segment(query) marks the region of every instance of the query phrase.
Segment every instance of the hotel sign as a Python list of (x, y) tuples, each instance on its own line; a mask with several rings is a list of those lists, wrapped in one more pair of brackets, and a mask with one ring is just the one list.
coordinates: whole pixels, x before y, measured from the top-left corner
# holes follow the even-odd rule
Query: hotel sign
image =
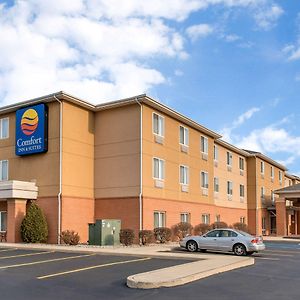
[(37, 105), (20, 109), (16, 113), (16, 142), (15, 151), (16, 155), (20, 156), (46, 152), (48, 149), (48, 107), (44, 104), (39, 104)]

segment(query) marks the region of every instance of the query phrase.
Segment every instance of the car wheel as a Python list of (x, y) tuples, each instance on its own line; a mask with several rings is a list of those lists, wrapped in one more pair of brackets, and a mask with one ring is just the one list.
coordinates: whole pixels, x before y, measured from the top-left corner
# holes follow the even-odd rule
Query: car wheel
[(233, 251), (235, 255), (240, 256), (245, 256), (247, 253), (245, 246), (242, 244), (235, 244), (233, 248)]
[(198, 250), (198, 246), (196, 242), (191, 240), (192, 241), (188, 241), (187, 243), (187, 247), (186, 247), (188, 251), (192, 252), (196, 252)]

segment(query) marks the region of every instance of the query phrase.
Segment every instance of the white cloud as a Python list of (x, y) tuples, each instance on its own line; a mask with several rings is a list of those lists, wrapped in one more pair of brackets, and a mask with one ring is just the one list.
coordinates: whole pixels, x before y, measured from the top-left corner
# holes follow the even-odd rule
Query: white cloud
[[(59, 3), (52, 0), (14, 1), (10, 7), (0, 3), (0, 38), (1, 42), (0, 53), (0, 105), (35, 97), (60, 90), (64, 90), (95, 103), (107, 100), (125, 97), (148, 91), (154, 86), (168, 82), (160, 69), (151, 63), (156, 59), (185, 59), (189, 56), (185, 49), (185, 33), (194, 39), (213, 33), (213, 26), (206, 24), (193, 25), (185, 31), (177, 29), (177, 25), (184, 21), (193, 13), (217, 5), (227, 8), (242, 7), (251, 11), (263, 4), (264, 9), (272, 7), (273, 0), (151, 0), (147, 1), (133, 0), (72, 0), (60, 0)], [(232, 35), (229, 39), (236, 39)]]
[(196, 41), (198, 38), (205, 37), (211, 34), (214, 30), (212, 26), (208, 24), (197, 24), (199, 25), (194, 25), (187, 28), (186, 32), (189, 37), (192, 41)]
[(243, 113), (234, 120), (230, 126), (225, 127), (220, 131), (222, 136), (223, 136), (223, 139), (229, 142), (233, 142), (233, 138), (232, 133), (233, 130), (239, 127), (252, 117), (255, 113), (260, 111), (260, 108), (256, 107), (254, 107)]
[(276, 22), (279, 18), (284, 12), (284, 10), (279, 6), (274, 4), (269, 8), (264, 8), (255, 12), (255, 16), (254, 17), (259, 27), (265, 30), (268, 30), (272, 28), (276, 23)]

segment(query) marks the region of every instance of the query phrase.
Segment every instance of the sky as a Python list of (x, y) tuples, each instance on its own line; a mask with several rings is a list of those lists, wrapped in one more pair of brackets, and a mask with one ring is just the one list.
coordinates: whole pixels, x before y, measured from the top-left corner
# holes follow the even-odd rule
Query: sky
[(59, 5), (53, 0), (0, 1), (0, 106), (23, 101), (62, 90), (95, 104), (125, 98), (144, 93), (165, 104), (205, 126), (223, 135), (223, 139), (239, 147), (261, 152), (285, 165), (291, 173), (300, 175), (300, 65), (300, 0), (162, 0), (60, 0)]

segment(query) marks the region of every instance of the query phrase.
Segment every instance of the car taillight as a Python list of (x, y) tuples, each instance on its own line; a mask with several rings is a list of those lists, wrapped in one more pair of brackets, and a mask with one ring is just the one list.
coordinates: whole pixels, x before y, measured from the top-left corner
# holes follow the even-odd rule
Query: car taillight
[(256, 238), (250, 241), (252, 242), (250, 243), (254, 244), (259, 243), (260, 239), (259, 241), (259, 238)]

